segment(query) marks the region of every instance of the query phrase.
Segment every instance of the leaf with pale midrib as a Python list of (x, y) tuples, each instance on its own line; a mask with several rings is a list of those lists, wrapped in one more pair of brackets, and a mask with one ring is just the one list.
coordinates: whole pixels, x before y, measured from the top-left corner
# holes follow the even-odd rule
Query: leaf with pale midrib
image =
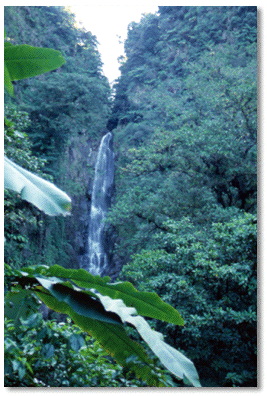
[[(198, 375), (193, 363), (178, 351), (173, 348), (164, 342), (162, 334), (152, 330), (144, 318), (140, 316), (136, 316), (137, 310), (133, 307), (127, 307), (121, 299), (115, 299), (108, 296), (104, 296), (94, 289), (89, 289), (92, 285), (93, 280), (95, 285), (100, 284), (114, 287), (113, 291), (122, 284), (117, 284), (113, 285), (107, 284), (108, 278), (102, 279), (98, 276), (94, 276), (84, 271), (65, 270), (58, 266), (51, 272), (51, 268), (45, 268), (42, 266), (39, 270), (41, 275), (35, 276), (38, 269), (28, 268), (20, 272), (26, 283), (32, 284), (37, 283), (43, 288), (37, 287), (36, 291), (39, 296), (50, 308), (59, 312), (69, 314), (74, 321), (81, 327), (87, 331), (101, 342), (104, 348), (122, 364), (130, 365), (139, 375), (145, 375), (146, 380), (150, 381), (153, 376), (150, 365), (145, 353), (140, 345), (132, 342), (127, 335), (122, 327), (122, 323), (127, 323), (133, 325), (152, 350), (159, 358), (165, 367), (180, 379), (187, 379), (193, 386), (201, 386), (199, 382)], [(77, 275), (87, 278), (87, 290), (82, 290), (76, 286), (73, 286), (72, 282), (77, 283)], [(132, 355), (137, 356), (137, 359), (143, 364), (136, 363), (136, 359), (132, 359)], [(144, 307), (144, 311), (149, 312), (149, 305)], [(49, 278), (46, 276), (52, 273), (54, 276)], [(133, 286), (128, 282), (125, 287)], [(130, 287), (131, 292), (136, 289)], [(68, 274), (68, 282), (65, 281)], [(141, 300), (141, 306), (145, 303)], [(88, 280), (90, 277), (91, 283)], [(61, 280), (59, 277), (61, 273)], [(145, 294), (141, 296), (144, 298)]]
[(66, 193), (57, 188), (55, 185), (26, 170), (7, 158), (5, 156), (4, 161), (4, 184), (5, 188), (10, 189), (20, 194), (21, 198), (35, 205), (39, 209), (51, 216), (61, 214), (66, 215), (70, 214), (71, 200)]
[(45, 275), (48, 276), (54, 276), (70, 280), (80, 287), (88, 289), (97, 289), (102, 295), (106, 295), (115, 299), (122, 299), (127, 306), (134, 306), (136, 309), (139, 315), (161, 320), (178, 325), (184, 325), (184, 321), (178, 311), (168, 304), (162, 301), (156, 293), (148, 292), (140, 292), (129, 282), (121, 282), (114, 284), (109, 283), (110, 277), (101, 278), (100, 276), (94, 276), (82, 269), (77, 270), (65, 269), (57, 265), (54, 265), (48, 269)]
[(107, 311), (110, 311), (118, 314), (124, 322), (130, 323), (136, 328), (140, 335), (158, 357), (164, 366), (176, 376), (181, 379), (186, 378), (190, 383), (196, 387), (201, 387), (201, 386), (197, 372), (193, 363), (181, 353), (163, 341), (163, 336), (162, 334), (151, 329), (145, 319), (140, 316), (136, 316), (136, 309), (126, 307), (122, 300), (113, 300), (107, 296), (103, 296), (98, 292), (97, 295)]
[[(144, 349), (137, 343), (131, 340), (126, 333), (124, 327), (103, 321), (92, 319), (79, 314), (65, 302), (59, 301), (45, 289), (37, 291), (36, 293), (41, 300), (51, 309), (57, 312), (68, 314), (77, 325), (83, 330), (89, 333), (93, 337), (98, 340), (105, 350), (120, 364), (129, 370), (133, 370), (137, 377), (147, 382), (148, 386), (160, 387), (164, 387), (165, 383), (162, 379), (162, 382), (153, 371), (152, 361), (148, 357)], [(131, 361), (131, 356), (135, 356), (138, 358)]]

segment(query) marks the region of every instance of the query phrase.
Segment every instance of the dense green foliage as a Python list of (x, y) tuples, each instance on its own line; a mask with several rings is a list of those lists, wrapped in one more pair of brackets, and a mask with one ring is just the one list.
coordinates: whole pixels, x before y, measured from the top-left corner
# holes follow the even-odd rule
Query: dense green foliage
[(10, 43), (35, 45), (39, 47), (48, 47), (60, 51), (67, 62), (61, 68), (51, 73), (46, 74), (34, 79), (28, 79), (16, 85), (15, 90), (20, 105), (29, 115), (32, 122), (27, 131), (32, 140), (34, 153), (43, 156), (48, 161), (47, 168), (58, 178), (58, 171), (59, 155), (63, 156), (68, 140), (86, 133), (87, 140), (101, 136), (101, 130), (105, 127), (109, 111), (109, 101), (110, 89), (107, 79), (102, 75), (101, 68), (102, 64), (97, 49), (96, 37), (83, 29), (78, 29), (74, 24), (74, 16), (62, 7), (53, 7), (35, 6), (31, 7), (19, 6), (5, 6), (5, 28)]
[[(188, 217), (179, 222), (170, 221), (165, 224), (167, 231), (157, 235), (158, 250), (146, 250), (133, 256), (133, 261), (123, 268), (122, 274), (141, 289), (148, 291), (153, 290), (162, 296), (163, 300), (176, 307), (185, 319), (185, 325), (183, 329), (169, 324), (166, 329), (169, 342), (185, 350), (195, 363), (200, 373), (200, 377), (206, 379), (208, 384), (212, 384), (252, 386), (255, 380), (256, 352), (256, 297), (257, 291), (256, 280), (256, 216), (248, 214), (232, 216), (231, 222), (221, 223), (214, 223), (210, 231), (204, 228), (197, 230)], [(163, 325), (157, 325), (158, 330), (163, 331)]]
[[(16, 268), (20, 266), (31, 253), (32, 248), (37, 239), (39, 243), (40, 230), (42, 227), (42, 216), (38, 210), (18, 197), (16, 193), (10, 190), (5, 190), (5, 236), (6, 240), (5, 245), (5, 262)], [(42, 170), (45, 164), (45, 160), (41, 160), (32, 154), (32, 144), (25, 132), (30, 122), (28, 114), (24, 112), (16, 110), (15, 106), (7, 106), (5, 109), (5, 154), (11, 159), (28, 170), (42, 177), (48, 178), (51, 182), (51, 176), (44, 174)]]
[[(143, 71), (143, 80), (136, 81), (131, 77), (138, 67), (133, 63), (137, 57), (136, 53), (132, 53), (132, 35), (136, 43), (139, 31), (140, 41), (143, 37), (141, 25), (146, 32), (147, 24), (156, 19), (161, 35), (155, 47), (165, 49), (153, 55), (147, 50), (142, 52), (143, 61), (156, 76), (158, 63), (164, 68), (161, 59), (169, 44), (169, 36), (166, 37), (166, 25), (176, 31), (178, 43), (183, 19), (175, 28), (165, 12), (159, 17), (147, 17), (138, 26), (132, 25), (126, 47), (127, 60), (122, 67), (122, 76), (118, 84), (114, 110), (115, 117), (117, 106), (121, 110), (117, 128), (114, 130), (119, 152), (118, 191), (117, 205), (114, 209), (114, 222), (123, 234), (122, 245), (128, 241), (132, 251), (142, 248), (145, 242), (143, 235), (137, 237), (145, 223), (149, 229), (158, 227), (169, 218), (176, 219), (190, 215), (196, 223), (214, 222), (214, 213), (223, 208), (233, 207), (254, 212), (256, 203), (256, 88), (256, 44), (249, 43), (254, 37), (249, 36), (247, 45), (239, 49), (236, 43), (208, 44), (213, 47), (204, 52), (195, 47), (197, 62), (190, 56), (191, 46), (185, 47), (183, 57), (177, 43), (173, 44), (178, 59), (181, 55), (181, 76), (169, 70), (165, 79), (152, 79)], [(124, 102), (120, 100), (119, 91), (123, 88), (130, 108), (124, 111)], [(197, 14), (200, 9), (191, 7), (187, 14)], [(130, 115), (134, 111), (139, 114), (139, 119), (132, 120)], [(215, 12), (221, 13), (221, 7), (211, 7), (210, 12)], [(241, 66), (235, 62), (238, 55), (243, 57)], [(201, 6), (203, 19), (206, 12)], [(174, 7), (173, 12), (178, 12), (179, 7)], [(243, 16), (240, 20), (242, 34)], [(183, 14), (186, 7), (182, 7)], [(249, 7), (247, 12), (251, 14)], [(131, 51), (127, 52), (129, 46)]]
[[(60, 236), (64, 227), (64, 223), (63, 219), (53, 220), (46, 217), (30, 203), (23, 201), (19, 198), (18, 194), (11, 190), (5, 190), (4, 212), (5, 218), (5, 262), (15, 268), (19, 267), (26, 264), (36, 264), (37, 256), (39, 264), (44, 263), (48, 264), (61, 255), (62, 262), (67, 260), (59, 249), (64, 247), (67, 251), (68, 245)], [(17, 110), (15, 106), (5, 106), (5, 153), (7, 157), (27, 170), (51, 182), (54, 181), (52, 177), (44, 172), (46, 161), (33, 155), (32, 150), (32, 143), (25, 132), (30, 122), (29, 115), (25, 112)]]
[(144, 16), (140, 23), (130, 23), (125, 47), (126, 57), (121, 66), (121, 76), (118, 81), (112, 115), (108, 126), (113, 129), (118, 156), (116, 202), (109, 216), (118, 233), (116, 252), (126, 264), (119, 278), (129, 280), (141, 290), (155, 290), (182, 313), (185, 323), (183, 330), (170, 325), (158, 327), (176, 347), (183, 348), (194, 361), (204, 385), (227, 386), (256, 386), (256, 236), (257, 98), (257, 24), (256, 7), (159, 7), (159, 14)]
[(5, 386), (14, 387), (105, 387), (146, 386), (146, 384), (124, 373), (123, 367), (116, 364), (112, 358), (107, 355), (99, 343), (93, 340), (76, 326), (70, 323), (70, 319), (61, 323), (55, 320), (43, 321), (41, 314), (35, 313), (23, 320), (17, 330), (11, 320), (5, 320)]
[[(12, 320), (10, 327), (16, 330), (25, 318), (34, 326), (38, 315), (29, 316), (34, 306), (34, 294), (38, 296), (46, 305), (54, 310), (68, 315), (84, 330), (96, 337), (108, 352), (126, 367), (135, 372), (138, 378), (142, 378), (150, 386), (167, 386), (167, 382), (154, 366), (141, 346), (129, 338), (122, 327), (124, 323), (129, 323), (134, 326), (145, 341), (167, 369), (180, 379), (193, 386), (200, 386), (198, 375), (192, 362), (179, 352), (165, 343), (161, 334), (152, 330), (143, 317), (137, 315), (140, 310), (150, 317), (152, 308), (152, 317), (159, 317), (172, 323), (184, 324), (178, 312), (170, 307), (170, 316), (167, 304), (163, 303), (155, 293), (139, 293), (128, 283), (110, 285), (100, 283), (109, 282), (109, 278), (102, 281), (100, 277), (94, 277), (85, 271), (64, 270), (61, 266), (56, 266), (56, 273), (60, 278), (55, 277), (49, 278), (49, 274), (55, 266), (50, 269), (46, 266), (23, 268), (23, 273), (7, 265), (6, 281), (5, 312), (6, 317)], [(5, 157), (5, 188), (19, 193), (21, 197), (49, 215), (67, 214), (70, 208), (70, 198), (53, 184), (26, 170)], [(5, 44), (5, 87), (10, 95), (14, 95), (12, 81), (38, 75), (56, 68), (64, 63), (64, 59), (59, 51), (26, 45), (12, 45), (8, 40)], [(7, 370), (7, 381), (13, 377), (12, 366), (14, 371), (18, 371), (19, 380), (23, 379), (27, 368), (33, 374), (31, 366), (24, 357), (17, 360), (8, 355), (9, 344), (6, 348)], [(19, 134), (14, 131), (14, 124), (6, 118), (4, 123), (7, 127), (7, 138)], [(46, 351), (50, 358), (53, 354), (54, 346), (49, 344)], [(98, 293), (99, 288), (109, 290), (105, 295)], [(108, 297), (110, 287), (113, 298)], [(96, 286), (97, 293), (89, 288)], [(34, 378), (35, 382), (44, 384), (38, 379)], [(125, 304), (123, 295), (126, 295), (127, 304)], [(66, 277), (72, 283), (64, 282)], [(122, 295), (122, 300), (114, 298)], [(139, 303), (136, 310), (135, 300)], [(77, 288), (82, 283), (83, 289)], [(65, 275), (62, 280), (62, 270)], [(20, 348), (15, 348), (17, 353)], [(77, 286), (73, 287), (73, 281)]]
[[(125, 265), (118, 279), (124, 283), (108, 287), (102, 279), (97, 284), (100, 301), (103, 295), (113, 299), (122, 298), (128, 308), (134, 303), (139, 314), (147, 316), (142, 303), (149, 300), (147, 292), (157, 293), (162, 299), (160, 305), (168, 304), (181, 314), (185, 325), (170, 320), (172, 313), (168, 312), (166, 322), (158, 322), (159, 316), (150, 316), (152, 328), (163, 334), (166, 342), (184, 353), (196, 366), (202, 386), (257, 387), (256, 324), (257, 284), (256, 271), (257, 145), (257, 7), (213, 7), (161, 6), (155, 15), (144, 15), (139, 23), (129, 24), (125, 48), (126, 58), (121, 57), (121, 77), (117, 80), (115, 96), (112, 104), (107, 80), (102, 74), (96, 38), (89, 32), (74, 26), (74, 17), (62, 7), (19, 7), (7, 6), (5, 10), (6, 47), (24, 43), (61, 50), (66, 62), (62, 67), (37, 78), (14, 83), (15, 99), (6, 98), (5, 149), (8, 157), (27, 169), (56, 182), (70, 194), (74, 203), (72, 219), (50, 219), (9, 191), (5, 194), (5, 213), (6, 261), (13, 269), (40, 264), (47, 266), (57, 264), (73, 268), (73, 239), (78, 227), (76, 211), (79, 203), (87, 193), (88, 176), (93, 171), (91, 150), (97, 147), (105, 125), (113, 131), (116, 154), (116, 198), (108, 219), (114, 227), (116, 238), (114, 258)], [(133, 378), (131, 369), (137, 373), (140, 363), (129, 355), (124, 369), (106, 356), (99, 344), (68, 323), (44, 322), (39, 315), (23, 317), (5, 321), (6, 341), (6, 386), (151, 386), (153, 381), (162, 387), (161, 372), (166, 386), (182, 386), (160, 369), (160, 362), (154, 359), (156, 376), (150, 371), (142, 373), (147, 382)], [(73, 281), (78, 272), (63, 276), (64, 269), (56, 266), (45, 270), (45, 277), (59, 276), (89, 290), (88, 283)], [(53, 300), (54, 285), (46, 283), (42, 290), (53, 293), (45, 298), (52, 308), (60, 305), (62, 312), (72, 312), (65, 302)], [(152, 357), (141, 341), (143, 363)], [(68, 301), (73, 292), (66, 289), (62, 298)], [(126, 335), (139, 342), (132, 328)], [(141, 301), (131, 301), (137, 288)], [(5, 286), (9, 291), (14, 280), (11, 276)], [(19, 292), (28, 297), (27, 287)], [(37, 275), (29, 270), (30, 277), (35, 279)], [(48, 368), (53, 370), (53, 377), (48, 376)]]
[(75, 324), (98, 340), (106, 351), (114, 357), (116, 361), (130, 371), (134, 372), (136, 376), (146, 382), (148, 386), (169, 386), (169, 382), (165, 377), (161, 369), (156, 367), (146, 350), (138, 341), (138, 336), (134, 342), (127, 334), (127, 324), (132, 325), (165, 367), (180, 380), (184, 380), (187, 385), (200, 386), (198, 375), (193, 363), (181, 353), (163, 341), (162, 334), (153, 330), (141, 315), (150, 318), (160, 319), (178, 325), (183, 325), (183, 320), (176, 310), (161, 300), (158, 295), (154, 293), (140, 292), (133, 287), (131, 283), (125, 282), (112, 284), (109, 277), (94, 276), (82, 269), (76, 270), (65, 269), (57, 265), (52, 267), (38, 266), (24, 268), (19, 272), (7, 267), (7, 287), (11, 288), (6, 297), (6, 316), (14, 321), (15, 328), (17, 327), (21, 316), (26, 316), (25, 310), (31, 311), (31, 304), (29, 300), (29, 294), (33, 293), (54, 311), (69, 315)]

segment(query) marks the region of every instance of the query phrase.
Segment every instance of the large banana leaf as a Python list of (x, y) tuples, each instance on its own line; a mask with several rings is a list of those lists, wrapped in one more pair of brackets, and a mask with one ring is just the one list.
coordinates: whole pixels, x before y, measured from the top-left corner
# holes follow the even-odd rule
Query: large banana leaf
[(48, 48), (33, 47), (29, 45), (24, 44), (22, 45), (5, 45), (4, 52), (4, 59), (5, 65), (9, 73), (11, 81), (23, 79), (36, 76), (43, 73), (53, 70), (59, 67), (65, 63), (65, 60), (60, 52), (56, 50)]
[[(74, 283), (78, 286), (88, 290), (95, 289), (103, 295), (109, 296), (114, 299), (122, 299), (126, 306), (130, 307), (134, 305), (139, 315), (161, 320), (178, 325), (184, 325), (184, 321), (178, 311), (168, 304), (162, 301), (156, 293), (148, 292), (140, 292), (129, 282), (110, 283), (110, 277), (101, 278), (100, 276), (94, 276), (85, 270), (81, 269), (75, 270), (62, 268), (61, 266), (55, 265), (47, 269), (42, 268), (41, 273), (42, 274), (47, 277), (56, 277), (59, 279), (65, 279)], [(33, 275), (35, 270), (31, 268), (27, 268), (24, 270)]]
[(65, 63), (65, 60), (60, 52), (55, 49), (34, 47), (29, 45), (13, 45), (9, 42), (5, 42), (4, 49), (4, 85), (10, 95), (14, 97), (14, 91), (12, 81), (36, 76), (55, 69), (59, 67)]
[(49, 215), (56, 215), (61, 214), (66, 215), (70, 214), (71, 204), (71, 200), (68, 195), (49, 182), (24, 169), (7, 158), (5, 156), (4, 161), (4, 184), (5, 188), (13, 190), (20, 194), (21, 198), (33, 204)]
[[(149, 386), (160, 387), (165, 386), (164, 378), (161, 380), (154, 372), (155, 367), (152, 365), (152, 361), (147, 355), (144, 349), (130, 338), (119, 320), (117, 324), (111, 323), (110, 318), (110, 312), (105, 311), (101, 306), (101, 315), (98, 316), (99, 320), (91, 318), (98, 312), (94, 312), (95, 304), (92, 309), (89, 304), (83, 305), (83, 301), (87, 301), (88, 296), (85, 292), (81, 292), (78, 299), (72, 302), (73, 294), (73, 290), (69, 287), (65, 286), (64, 297), (60, 300), (50, 293), (50, 285), (43, 280), (41, 281), (47, 288), (42, 287), (35, 290), (38, 297), (51, 309), (57, 312), (68, 314), (77, 325), (101, 343), (103, 347), (117, 362), (130, 370), (134, 371), (137, 377), (147, 382)], [(114, 313), (111, 319), (119, 317)], [(69, 299), (67, 289), (69, 289)], [(103, 311), (107, 312), (105, 315)]]
[[(69, 314), (76, 324), (85, 330), (100, 342), (107, 351), (121, 364), (134, 370), (137, 376), (147, 381), (152, 386), (165, 386), (153, 373), (151, 363), (142, 347), (130, 339), (122, 326), (122, 322), (133, 325), (152, 350), (159, 358), (165, 367), (179, 378), (184, 380), (195, 386), (201, 386), (198, 377), (196, 370), (192, 362), (179, 352), (164, 342), (161, 334), (152, 330), (144, 318), (136, 315), (135, 303), (138, 299), (138, 291), (129, 283), (124, 284), (124, 293), (119, 290), (119, 294), (124, 296), (127, 301), (128, 296), (125, 291), (129, 286), (130, 294), (134, 293), (134, 299), (131, 300), (133, 307), (127, 307), (121, 299), (113, 299), (94, 290), (101, 288), (101, 277), (89, 274), (83, 270), (67, 270), (57, 266), (46, 269), (43, 265), (40, 269), (27, 268), (20, 272), (20, 283), (34, 288), (37, 294), (48, 307), (56, 311)], [(150, 304), (145, 305), (145, 296), (151, 293), (143, 293), (139, 302), (139, 309), (150, 314)], [(102, 287), (107, 291), (112, 286), (113, 293), (122, 284), (107, 284), (107, 276), (102, 282)], [(72, 281), (77, 285), (77, 278), (81, 279), (82, 275), (85, 280), (82, 287), (73, 286)], [(91, 289), (84, 289), (85, 282)], [(64, 279), (58, 277), (59, 274), (65, 275)], [(160, 311), (163, 306), (159, 303)]]

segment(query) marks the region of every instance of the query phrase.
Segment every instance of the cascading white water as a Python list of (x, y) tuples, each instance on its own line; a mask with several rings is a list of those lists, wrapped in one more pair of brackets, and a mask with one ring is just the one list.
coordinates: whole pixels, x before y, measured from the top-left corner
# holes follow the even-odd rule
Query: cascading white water
[(88, 253), (86, 260), (83, 260), (84, 264), (86, 263), (87, 270), (94, 275), (101, 275), (108, 265), (108, 260), (106, 251), (105, 230), (105, 221), (107, 213), (111, 203), (111, 199), (114, 187), (114, 154), (112, 148), (112, 133), (109, 132), (102, 138), (98, 153), (96, 162), (91, 205), (90, 218), (89, 222)]

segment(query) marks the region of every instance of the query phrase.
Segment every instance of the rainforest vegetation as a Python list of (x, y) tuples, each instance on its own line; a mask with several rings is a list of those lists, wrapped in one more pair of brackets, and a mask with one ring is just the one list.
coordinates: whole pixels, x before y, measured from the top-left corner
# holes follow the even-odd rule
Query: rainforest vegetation
[[(179, 377), (176, 366), (166, 367), (164, 360), (168, 353), (180, 353), (194, 363), (202, 387), (257, 387), (257, 381), (257, 260), (257, 7), (221, 6), (215, 7), (159, 6), (157, 14), (145, 14), (139, 23), (133, 22), (128, 26), (128, 35), (124, 44), (125, 54), (119, 58), (121, 75), (111, 88), (102, 71), (101, 58), (97, 48), (97, 37), (75, 24), (75, 17), (63, 6), (5, 6), (5, 47), (8, 51), (25, 44), (59, 51), (65, 61), (49, 72), (21, 80), (14, 78), (5, 92), (5, 155), (21, 167), (53, 183), (68, 195), (72, 202), (71, 216), (49, 216), (11, 189), (5, 189), (5, 291), (6, 295), (5, 342), (5, 387), (137, 387), (160, 386), (170, 387), (199, 386), (198, 378), (189, 365)], [(107, 131), (112, 131), (114, 138), (115, 166), (115, 193), (107, 221), (112, 242), (110, 278), (99, 278), (79, 272), (79, 256), (84, 253), (88, 227), (88, 213), (97, 151), (101, 138)], [(124, 315), (131, 326), (126, 329), (118, 309), (101, 319), (98, 307), (96, 316), (86, 321), (81, 314), (81, 300), (71, 305), (67, 302), (76, 296), (107, 306), (106, 297), (115, 303), (119, 297), (129, 309), (134, 300), (138, 316)], [(162, 353), (154, 352), (152, 341), (140, 341), (141, 327), (148, 324), (153, 339), (163, 334)], [(131, 350), (123, 355), (124, 344), (118, 344), (117, 350), (107, 342), (111, 333), (124, 341)], [(40, 299), (53, 310), (40, 309)], [(152, 300), (160, 313), (155, 313), (149, 305)]]

